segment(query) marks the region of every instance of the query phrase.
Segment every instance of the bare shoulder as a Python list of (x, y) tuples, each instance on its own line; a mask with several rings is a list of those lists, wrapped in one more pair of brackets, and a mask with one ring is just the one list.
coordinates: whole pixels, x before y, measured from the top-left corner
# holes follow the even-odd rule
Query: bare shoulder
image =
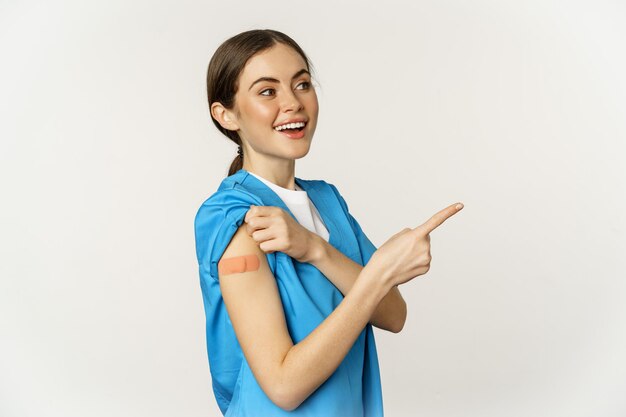
[(225, 305), (242, 350), (259, 384), (270, 398), (274, 397), (279, 368), (286, 354), (293, 345), (288, 329), (276, 280), (270, 269), (264, 252), (259, 248), (258, 244), (246, 231), (245, 224), (242, 224), (234, 235), (218, 263), (218, 271), (220, 287)]

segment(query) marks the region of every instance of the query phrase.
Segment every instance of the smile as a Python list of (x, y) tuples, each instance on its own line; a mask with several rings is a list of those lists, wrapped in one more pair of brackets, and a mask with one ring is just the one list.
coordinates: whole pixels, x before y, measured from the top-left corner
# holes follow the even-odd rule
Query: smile
[(290, 130), (293, 131), (299, 131), (303, 129), (306, 124), (306, 122), (292, 122), (294, 123), (289, 123), (277, 126), (274, 129), (278, 131)]
[(304, 129), (306, 125), (306, 122), (296, 122), (294, 123), (290, 123), (283, 125), (277, 126), (274, 130), (278, 132), (282, 135), (286, 136), (291, 139), (299, 139), (303, 137), (305, 133)]

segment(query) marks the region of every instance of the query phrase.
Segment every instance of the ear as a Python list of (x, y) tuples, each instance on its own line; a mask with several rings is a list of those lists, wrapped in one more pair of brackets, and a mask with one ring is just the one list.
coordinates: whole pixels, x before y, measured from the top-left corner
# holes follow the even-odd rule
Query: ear
[(235, 131), (240, 129), (236, 121), (236, 117), (234, 113), (228, 109), (218, 102), (214, 102), (211, 106), (211, 114), (218, 122), (224, 129)]

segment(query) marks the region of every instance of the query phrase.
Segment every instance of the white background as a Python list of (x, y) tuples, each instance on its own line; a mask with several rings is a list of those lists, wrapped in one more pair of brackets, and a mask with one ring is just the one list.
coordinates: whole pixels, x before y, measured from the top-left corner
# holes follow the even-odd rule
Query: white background
[(449, 204), (464, 201), (465, 208), (432, 233), (432, 267), (428, 274), (399, 288), (408, 303), (408, 319), (401, 334), (376, 330), (386, 416), (620, 417), (626, 415), (626, 73), (626, 5), (616, 1), (408, 1), (404, 2), (182, 1), (0, 1), (0, 211), (0, 416), (5, 417), (96, 417), (221, 416), (213, 395), (205, 348), (204, 317), (194, 245), (193, 221), (197, 208), (217, 188), (237, 150), (209, 121), (205, 76), (209, 59), (221, 41), (252, 28), (275, 28), (293, 37), (313, 60), (320, 103), (319, 122), (310, 153), (296, 163), (296, 177), (335, 183), (348, 202), (351, 211), (377, 246), (404, 227), (415, 227)]

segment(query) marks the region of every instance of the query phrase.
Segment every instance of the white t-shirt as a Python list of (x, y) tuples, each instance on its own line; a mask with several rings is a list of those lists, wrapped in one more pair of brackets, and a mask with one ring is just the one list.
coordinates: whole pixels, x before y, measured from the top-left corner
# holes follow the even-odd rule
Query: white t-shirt
[(296, 190), (292, 190), (281, 187), (263, 178), (258, 175), (248, 171), (252, 175), (264, 183), (276, 193), (295, 216), (299, 224), (314, 233), (315, 233), (327, 241), (329, 240), (329, 233), (322, 221), (318, 211), (310, 200), (306, 191), (303, 190), (295, 183)]

